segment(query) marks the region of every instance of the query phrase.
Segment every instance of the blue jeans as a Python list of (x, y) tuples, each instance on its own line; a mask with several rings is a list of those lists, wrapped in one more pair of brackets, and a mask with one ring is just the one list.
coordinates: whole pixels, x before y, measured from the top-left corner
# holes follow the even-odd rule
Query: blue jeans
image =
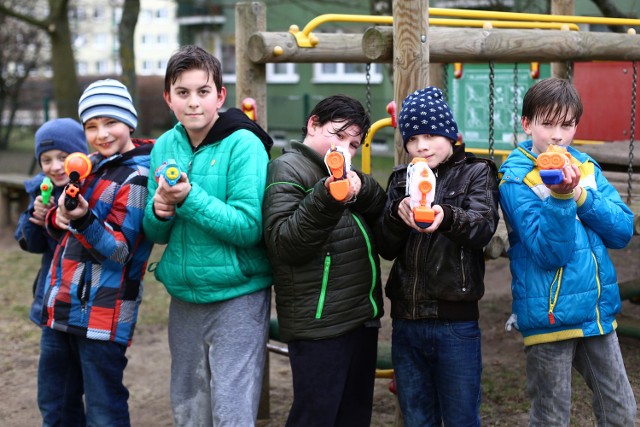
[(585, 380), (588, 386), (593, 392), (592, 405), (598, 426), (633, 426), (636, 422), (636, 402), (624, 366), (616, 333), (613, 332), (604, 336), (587, 337), (534, 345), (525, 348), (527, 377), (527, 391), (531, 400), (530, 419), (530, 426), (570, 426), (570, 420), (572, 367), (576, 369)]
[[(38, 374), (38, 403), (43, 419), (43, 426), (84, 425), (84, 409), (82, 405), (82, 394), (84, 389), (86, 411), (86, 426), (130, 426), (128, 406), (128, 391), (122, 382), (124, 369), (127, 363), (126, 346), (108, 341), (93, 340), (44, 327), (41, 341), (41, 353)], [(70, 404), (77, 405), (69, 410)]]
[(471, 426), (480, 426), (481, 379), (482, 367), (480, 328), (477, 321), (454, 322), (434, 319), (418, 320), (406, 320), (394, 319), (392, 323), (392, 360), (394, 369), (399, 401), (406, 427), (421, 426), (454, 426), (458, 427)]

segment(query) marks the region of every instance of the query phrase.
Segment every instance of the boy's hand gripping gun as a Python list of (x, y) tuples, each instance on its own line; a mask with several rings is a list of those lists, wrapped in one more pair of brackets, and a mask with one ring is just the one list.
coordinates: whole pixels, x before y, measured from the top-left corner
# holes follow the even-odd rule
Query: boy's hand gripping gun
[(168, 159), (156, 170), (155, 174), (157, 181), (162, 175), (170, 186), (174, 186), (180, 179), (182, 172), (180, 167), (174, 159)]
[(546, 151), (538, 156), (537, 163), (542, 181), (547, 185), (553, 185), (562, 182), (563, 178), (563, 174), (562, 169), (571, 162), (571, 154), (567, 151), (565, 147), (554, 145), (549, 145)]
[(339, 202), (345, 201), (349, 193), (350, 183), (347, 177), (347, 173), (351, 168), (351, 163), (350, 154), (341, 147), (332, 146), (327, 152), (324, 159), (326, 165), (329, 171), (330, 175), (334, 177), (334, 181), (329, 184), (329, 192)]
[(435, 212), (431, 207), (434, 200), (436, 179), (425, 158), (416, 157), (412, 161), (407, 170), (406, 193), (410, 198), (410, 206), (413, 212), (415, 223), (422, 228), (427, 228), (432, 224), (435, 218)]
[(67, 184), (64, 190), (65, 196), (64, 206), (69, 212), (78, 206), (78, 196), (80, 192), (81, 186), (80, 182), (84, 179), (91, 173), (92, 165), (88, 156), (84, 153), (76, 152), (67, 156), (64, 163), (64, 169), (70, 180)]
[(44, 206), (48, 205), (53, 189), (53, 184), (50, 178), (49, 177), (45, 177), (41, 183), (40, 186), (40, 193), (42, 198), (42, 202)]

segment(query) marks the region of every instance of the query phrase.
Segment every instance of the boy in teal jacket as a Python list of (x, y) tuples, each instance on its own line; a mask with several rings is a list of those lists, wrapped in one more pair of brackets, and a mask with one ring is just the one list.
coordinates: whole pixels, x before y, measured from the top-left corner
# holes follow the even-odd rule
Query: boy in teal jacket
[(168, 160), (174, 160), (181, 170), (180, 179), (172, 186), (161, 174), (149, 176), (149, 197), (144, 219), (144, 231), (154, 242), (167, 245), (155, 274), (171, 295), (169, 322), (169, 343), (172, 357), (171, 374), (171, 399), (175, 425), (181, 426), (202, 425), (253, 425), (256, 419), (264, 366), (270, 307), (271, 270), (261, 239), (262, 218), (261, 209), (266, 179), (268, 152), (273, 142), (266, 132), (236, 108), (220, 113), (227, 91), (222, 85), (220, 61), (199, 47), (185, 45), (169, 59), (165, 79), (164, 98), (180, 123), (159, 137), (151, 154), (151, 171), (160, 172)]

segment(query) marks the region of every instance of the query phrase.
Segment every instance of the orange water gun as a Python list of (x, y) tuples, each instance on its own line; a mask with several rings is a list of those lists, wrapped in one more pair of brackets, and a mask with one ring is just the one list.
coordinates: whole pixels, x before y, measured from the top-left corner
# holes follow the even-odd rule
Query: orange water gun
[(552, 185), (562, 182), (564, 177), (562, 170), (566, 165), (570, 164), (572, 156), (566, 149), (565, 147), (554, 145), (549, 145), (546, 151), (537, 156), (537, 164), (543, 184)]
[(339, 202), (345, 201), (349, 193), (350, 182), (347, 177), (347, 172), (351, 169), (349, 153), (341, 147), (337, 147), (332, 144), (331, 148), (327, 152), (324, 159), (326, 165), (329, 171), (330, 175), (334, 177), (334, 181), (329, 184), (329, 193)]
[(67, 184), (64, 190), (65, 197), (64, 204), (65, 208), (70, 211), (76, 208), (79, 202), (78, 198), (81, 188), (81, 181), (87, 177), (91, 173), (92, 165), (90, 159), (86, 154), (79, 152), (75, 152), (66, 157), (64, 164), (64, 169), (70, 180)]
[(422, 228), (427, 228), (435, 221), (435, 212), (431, 207), (433, 203), (435, 194), (436, 182), (435, 175), (429, 167), (426, 158), (417, 157), (412, 160), (407, 169), (406, 193), (410, 198), (410, 204), (416, 224)]

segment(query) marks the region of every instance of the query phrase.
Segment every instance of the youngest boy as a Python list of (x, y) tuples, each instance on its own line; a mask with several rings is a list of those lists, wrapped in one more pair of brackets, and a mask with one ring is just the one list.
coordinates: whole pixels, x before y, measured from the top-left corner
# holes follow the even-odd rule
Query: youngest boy
[(91, 156), (92, 170), (82, 185), (77, 207), (71, 210), (65, 208), (65, 194), (59, 197), (57, 209), (50, 210), (46, 219), (47, 230), (58, 242), (47, 281), (42, 320), (43, 330), (41, 357), (56, 362), (55, 368), (39, 371), (39, 401), (51, 403), (48, 407), (40, 406), (45, 425), (55, 425), (60, 415), (56, 403), (62, 398), (55, 386), (64, 383), (64, 376), (70, 373), (81, 376), (84, 387), (87, 425), (129, 426), (128, 391), (122, 380), (127, 360), (125, 353), (131, 342), (142, 296), (142, 281), (152, 246), (142, 232), (142, 221), (147, 195), (146, 185), (152, 144), (147, 141), (133, 140), (130, 135), (137, 126), (137, 115), (127, 88), (117, 80), (97, 80), (85, 90), (79, 101), (79, 113), (88, 143), (97, 151)]
[[(45, 123), (35, 132), (35, 157), (43, 171), (25, 183), (25, 188), (32, 198), (27, 210), (20, 215), (15, 237), (22, 249), (28, 252), (42, 254), (40, 269), (37, 274), (33, 286), (33, 300), (29, 317), (35, 324), (40, 325), (42, 314), (45, 282), (57, 242), (46, 231), (44, 225), (45, 216), (49, 209), (56, 206), (56, 202), (70, 178), (64, 173), (64, 161), (69, 154), (76, 152), (87, 154), (87, 145), (82, 125), (72, 118), (58, 118)], [(62, 396), (60, 404), (61, 424), (67, 426), (79, 426), (85, 423), (82, 395), (82, 377), (69, 374), (64, 383), (55, 384), (56, 389)], [(64, 368), (46, 357), (40, 357), (39, 370), (44, 371)], [(50, 178), (49, 189), (41, 187), (45, 178)], [(39, 401), (41, 407), (47, 406), (48, 402)]]
[[(522, 127), (531, 140), (521, 142), (501, 166), (500, 200), (509, 232), (509, 254), (512, 277), (513, 314), (510, 320), (523, 335), (526, 355), (527, 389), (531, 401), (530, 426), (570, 425), (572, 367), (576, 368), (593, 392), (593, 408), (599, 425), (631, 426), (636, 424), (636, 401), (625, 370), (615, 329), (617, 325), (615, 316), (620, 310), (621, 304), (615, 269), (606, 249), (624, 248), (633, 236), (633, 214), (604, 176), (600, 167), (593, 159), (571, 147), (583, 109), (578, 92), (568, 81), (552, 78), (542, 80), (531, 87), (524, 97), (522, 111)], [(544, 185), (536, 160), (550, 146), (564, 147), (572, 157), (562, 170), (562, 179), (559, 183)]]

